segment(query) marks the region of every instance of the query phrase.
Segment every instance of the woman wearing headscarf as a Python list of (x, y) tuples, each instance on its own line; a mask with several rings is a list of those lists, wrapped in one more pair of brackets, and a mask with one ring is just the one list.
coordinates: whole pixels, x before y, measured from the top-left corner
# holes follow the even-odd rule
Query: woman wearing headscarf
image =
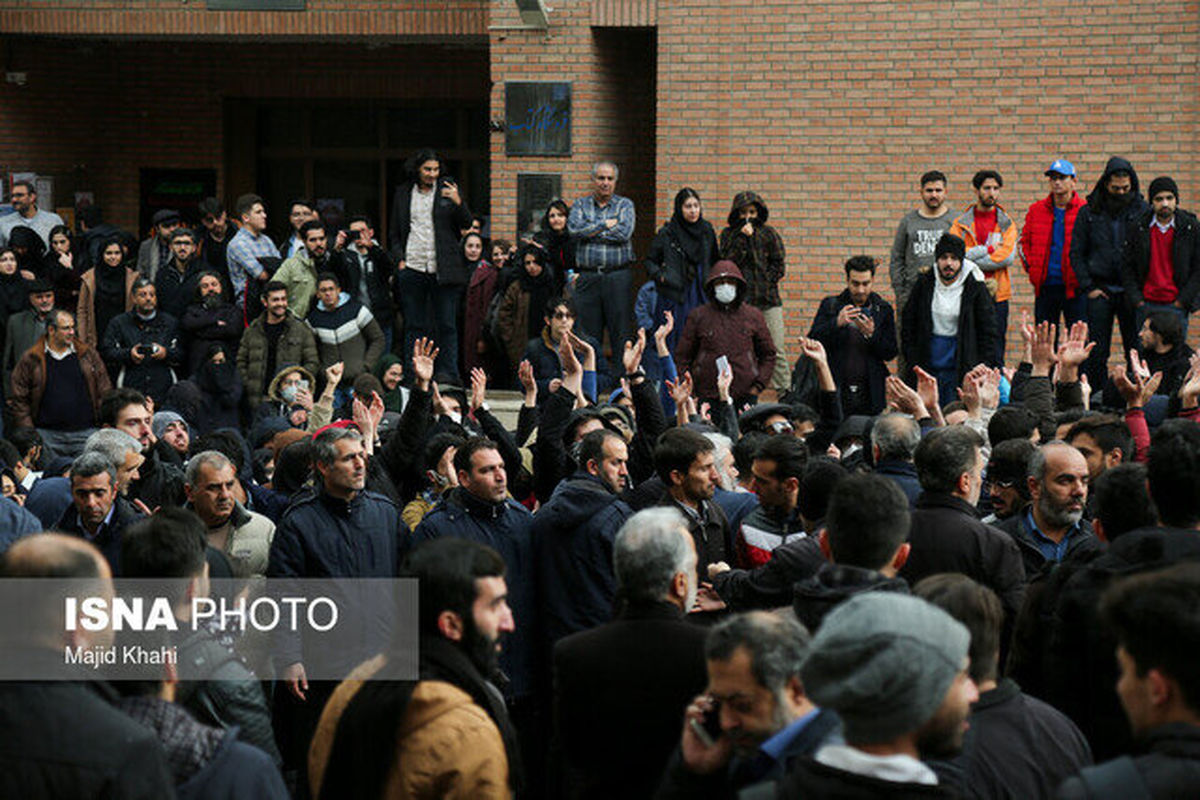
[(138, 275), (137, 271), (126, 266), (126, 254), (120, 239), (115, 236), (106, 240), (100, 247), (100, 259), (96, 266), (82, 275), (77, 312), (77, 338), (94, 348), (112, 319), (132, 308), (131, 288)]
[(385, 411), (402, 412), (408, 396), (408, 390), (401, 385), (403, 377), (403, 360), (398, 356), (392, 353), (383, 353), (374, 366), (373, 373), (380, 381), (384, 389), (383, 399)]
[(19, 270), (25, 279), (32, 279), (42, 276), (43, 260), (46, 250), (45, 243), (37, 232), (26, 226), (17, 226), (10, 232), (8, 246), (15, 254)]
[[(567, 277), (566, 273), (575, 269), (577, 240), (569, 234), (567, 227), (569, 207), (562, 199), (555, 199), (548, 207), (542, 219), (540, 230), (525, 242), (539, 248), (546, 257), (545, 264), (551, 273), (557, 295), (563, 294)], [(518, 263), (512, 275), (519, 275), (520, 266)]]
[[(28, 290), (26, 282), (18, 268), (18, 257), (11, 247), (0, 248), (0, 316), (4, 321), (29, 307)], [(0, 349), (3, 348), (6, 332), (4, 323), (0, 323)]]
[(67, 309), (77, 308), (82, 273), (75, 252), (75, 246), (70, 234), (70, 229), (64, 225), (55, 225), (49, 233), (50, 248), (42, 260), (42, 271), (37, 274), (50, 282), (54, 289), (56, 307)]
[(497, 329), (504, 344), (510, 365), (518, 365), (529, 341), (540, 337), (545, 324), (543, 315), (549, 301), (557, 296), (552, 275), (547, 268), (545, 252), (531, 245), (524, 249), (518, 260), (522, 269), (506, 291), (497, 313)]
[(653, 240), (645, 260), (648, 275), (656, 283), (658, 299), (655, 314), (655, 325), (663, 325), (665, 311), (671, 311), (674, 317), (674, 328), (667, 338), (667, 346), (673, 352), (685, 325), (687, 316), (691, 310), (707, 302), (704, 287), (709, 269), (718, 257), (718, 248), (714, 229), (703, 216), (700, 198), (695, 190), (685, 187), (678, 192), (674, 201), (674, 212), (671, 218), (659, 231)]

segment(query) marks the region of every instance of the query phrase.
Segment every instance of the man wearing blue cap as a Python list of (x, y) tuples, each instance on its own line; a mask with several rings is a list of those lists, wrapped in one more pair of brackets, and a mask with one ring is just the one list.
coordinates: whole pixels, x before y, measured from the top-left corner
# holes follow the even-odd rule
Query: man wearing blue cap
[(1035, 290), (1035, 318), (1037, 322), (1049, 321), (1057, 324), (1062, 316), (1068, 326), (1085, 316), (1085, 294), (1077, 294), (1078, 282), (1070, 262), (1071, 239), (1076, 217), (1086, 202), (1076, 193), (1076, 170), (1071, 162), (1061, 158), (1054, 161), (1045, 172), (1049, 180), (1049, 195), (1029, 207), (1019, 241), (1019, 250), (1022, 264)]

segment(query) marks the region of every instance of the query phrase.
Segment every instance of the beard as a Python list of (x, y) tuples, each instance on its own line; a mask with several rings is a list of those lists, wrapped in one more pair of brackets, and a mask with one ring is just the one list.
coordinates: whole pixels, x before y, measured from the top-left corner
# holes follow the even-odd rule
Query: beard
[(1082, 509), (1078, 511), (1072, 511), (1055, 505), (1050, 498), (1043, 494), (1037, 501), (1038, 509), (1040, 513), (1048, 523), (1056, 526), (1071, 527), (1078, 523), (1082, 517)]
[(499, 639), (490, 639), (480, 631), (472, 617), (468, 614), (464, 618), (464, 633), (462, 645), (468, 658), (479, 671), (484, 678), (491, 679), (499, 670)]

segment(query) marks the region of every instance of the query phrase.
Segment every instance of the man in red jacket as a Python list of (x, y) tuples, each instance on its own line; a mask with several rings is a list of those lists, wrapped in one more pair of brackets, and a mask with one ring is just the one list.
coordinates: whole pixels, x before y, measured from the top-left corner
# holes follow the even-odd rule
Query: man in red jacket
[(1067, 326), (1084, 317), (1086, 311), (1085, 296), (1076, 294), (1078, 283), (1070, 262), (1071, 238), (1076, 216), (1086, 203), (1076, 192), (1076, 169), (1070, 162), (1060, 157), (1044, 172), (1049, 180), (1049, 196), (1029, 206), (1019, 240), (1019, 250), (1022, 264), (1035, 290), (1035, 318), (1037, 322), (1049, 321), (1057, 324), (1062, 316)]

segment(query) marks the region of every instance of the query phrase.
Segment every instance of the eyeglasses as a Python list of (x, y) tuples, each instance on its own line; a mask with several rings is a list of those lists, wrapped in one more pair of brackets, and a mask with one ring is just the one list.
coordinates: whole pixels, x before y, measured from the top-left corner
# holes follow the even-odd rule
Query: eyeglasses
[(563, 312), (562, 311), (554, 313), (553, 318), (559, 320), (565, 320), (574, 319), (575, 315), (569, 312)]

